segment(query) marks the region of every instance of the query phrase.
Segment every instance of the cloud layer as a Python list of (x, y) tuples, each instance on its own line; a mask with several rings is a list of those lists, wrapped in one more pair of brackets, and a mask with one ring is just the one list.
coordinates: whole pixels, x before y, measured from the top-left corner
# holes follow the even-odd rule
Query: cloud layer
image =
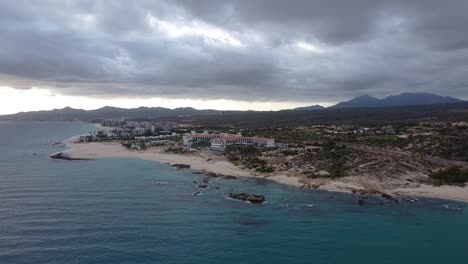
[(20, 89), (28, 89), (32, 86), (49, 88), (61, 94), (80, 95), (95, 97), (150, 97), (263, 101), (332, 102), (363, 94), (381, 96), (408, 91), (423, 91), (468, 98), (468, 15), (468, 0), (385, 1), (365, 0), (352, 1), (308, 0), (297, 1), (263, 0), (136, 1), (0, 1), (0, 86), (5, 85)]

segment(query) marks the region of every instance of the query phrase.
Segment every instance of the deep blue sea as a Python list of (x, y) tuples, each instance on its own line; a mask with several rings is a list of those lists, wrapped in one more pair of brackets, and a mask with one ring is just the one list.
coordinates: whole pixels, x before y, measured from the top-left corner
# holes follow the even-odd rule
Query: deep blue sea
[[(203, 176), (155, 162), (135, 159), (104, 159), (89, 161), (65, 161), (48, 159), (49, 154), (65, 149), (51, 144), (95, 129), (91, 125), (80, 123), (0, 123), (0, 264), (83, 263), (264, 263), (425, 263), (468, 263), (468, 214), (465, 203), (433, 199), (420, 199), (414, 202), (384, 203), (374, 197), (365, 207), (360, 207), (355, 195), (298, 189), (263, 180), (245, 179), (210, 179), (210, 189), (199, 190), (204, 195), (192, 196), (198, 190), (194, 181), (200, 181)], [(239, 192), (249, 192), (266, 195), (267, 204), (255, 205), (225, 199), (224, 194), (232, 190)]]

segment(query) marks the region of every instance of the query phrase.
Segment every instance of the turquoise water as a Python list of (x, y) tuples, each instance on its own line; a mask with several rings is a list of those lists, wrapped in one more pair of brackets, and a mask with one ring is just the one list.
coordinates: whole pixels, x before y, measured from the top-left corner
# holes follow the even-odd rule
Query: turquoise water
[[(62, 161), (49, 159), (47, 155), (64, 149), (50, 144), (94, 129), (91, 125), (78, 123), (0, 123), (0, 263), (248, 263), (467, 263), (468, 231), (468, 217), (465, 203), (431, 199), (420, 199), (416, 202), (382, 203), (380, 199), (372, 199), (368, 205), (359, 208), (356, 196), (322, 191), (306, 191), (277, 184), (272, 182), (249, 179), (226, 180), (220, 179), (211, 180), (209, 185), (220, 189), (200, 190), (204, 195), (192, 196), (198, 189), (193, 181), (200, 181), (203, 176), (155, 162), (130, 159), (106, 159), (91, 161)], [(222, 196), (231, 190), (265, 194), (269, 202), (256, 206), (226, 199)], [(154, 182), (168, 182), (159, 186)], [(288, 207), (280, 206), (287, 203)]]

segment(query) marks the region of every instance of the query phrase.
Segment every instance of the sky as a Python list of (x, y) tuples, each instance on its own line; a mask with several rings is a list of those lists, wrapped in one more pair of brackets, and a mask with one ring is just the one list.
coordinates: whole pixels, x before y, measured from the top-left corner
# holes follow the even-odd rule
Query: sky
[(468, 100), (468, 0), (357, 0), (353, 1), (321, 0), (224, 0), (142, 0), (136, 1), (64, 0), (0, 0), (0, 114), (66, 107), (93, 109), (108, 105), (120, 107), (159, 106), (172, 108), (189, 106), (200, 109), (276, 110), (318, 104), (326, 106), (361, 95), (368, 94), (379, 98), (404, 92), (429, 92)]

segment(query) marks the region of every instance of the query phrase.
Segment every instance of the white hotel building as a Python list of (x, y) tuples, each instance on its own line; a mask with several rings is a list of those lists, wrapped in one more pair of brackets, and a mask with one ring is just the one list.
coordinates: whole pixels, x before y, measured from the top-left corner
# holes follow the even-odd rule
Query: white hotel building
[(183, 144), (189, 147), (204, 144), (209, 144), (212, 150), (223, 151), (229, 146), (244, 147), (244, 146), (265, 147), (270, 148), (275, 147), (275, 140), (272, 138), (250, 137), (245, 137), (239, 134), (228, 134), (224, 133), (218, 134), (210, 134), (206, 132), (199, 134), (193, 132), (189, 134), (185, 134), (183, 137)]

